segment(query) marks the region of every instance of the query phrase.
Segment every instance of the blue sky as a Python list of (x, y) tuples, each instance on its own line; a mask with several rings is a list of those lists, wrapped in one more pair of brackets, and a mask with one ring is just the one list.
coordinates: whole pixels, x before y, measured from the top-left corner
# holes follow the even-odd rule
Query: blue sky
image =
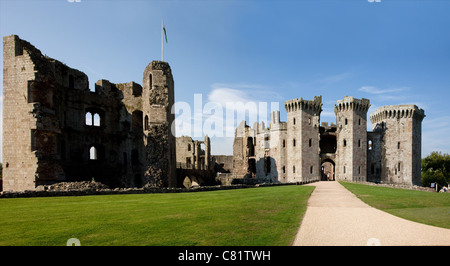
[[(85, 0), (70, 2), (66, 0), (26, 1), (0, 0), (0, 32), (2, 36), (16, 34), (33, 44), (45, 54), (87, 74), (92, 88), (98, 79), (107, 79), (115, 83), (134, 81), (141, 84), (143, 71), (149, 61), (161, 59), (161, 22), (163, 18), (167, 31), (168, 43), (164, 45), (164, 58), (171, 66), (175, 83), (175, 102), (187, 102), (193, 109), (194, 95), (201, 94), (203, 102), (249, 101), (262, 102), (278, 102), (282, 121), (287, 120), (283, 102), (295, 98), (311, 99), (322, 94), (323, 108), (321, 121), (335, 122), (333, 108), (336, 101), (348, 96), (371, 99), (370, 115), (376, 108), (386, 105), (415, 104), (426, 111), (422, 132), (422, 157), (435, 150), (450, 153), (450, 108), (448, 102), (450, 94), (450, 1), (402, 0), (383, 0), (373, 3), (363, 0), (301, 0), (293, 1), (257, 0), (235, 1), (215, 0), (155, 1)], [(232, 154), (232, 138), (213, 137), (212, 154)], [(202, 122), (209, 116), (204, 114)]]

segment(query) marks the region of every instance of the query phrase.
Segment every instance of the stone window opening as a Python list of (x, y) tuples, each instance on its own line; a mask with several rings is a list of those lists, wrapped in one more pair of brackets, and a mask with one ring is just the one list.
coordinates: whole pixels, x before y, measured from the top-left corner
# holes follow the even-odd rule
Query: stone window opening
[(312, 145), (312, 139), (309, 139), (309, 147), (313, 146)]
[(358, 147), (361, 147), (361, 140), (359, 138), (358, 143)]
[(91, 146), (89, 150), (89, 159), (92, 160), (98, 160), (98, 152), (96, 147), (95, 146)]
[(285, 166), (283, 166), (282, 169), (283, 175), (285, 172)]
[(373, 148), (373, 144), (372, 140), (368, 140), (368, 150), (372, 150)]
[(144, 121), (144, 128), (147, 132), (149, 129), (149, 119), (147, 115), (146, 114)]
[(296, 145), (296, 141), (297, 140), (293, 139), (293, 144), (294, 148)]
[(293, 123), (295, 126), (296, 122), (296, 119), (294, 117), (293, 119)]
[(361, 166), (358, 166), (358, 174), (361, 174)]
[(361, 119), (359, 117), (358, 121), (358, 125), (361, 125)]
[(191, 151), (191, 144), (188, 144), (187, 150), (190, 151)]
[(313, 174), (313, 166), (310, 166), (310, 174)]
[(397, 168), (399, 173), (401, 170), (401, 162), (398, 162), (398, 167)]
[(348, 119), (346, 117), (345, 119), (345, 125), (349, 124), (348, 123)]
[(293, 166), (293, 173), (295, 173), (295, 166)]
[(85, 125), (90, 126), (100, 127), (101, 125), (101, 117), (99, 113), (95, 112), (88, 111), (85, 115)]
[(346, 172), (346, 167), (344, 165), (343, 170), (344, 175)]
[(397, 148), (400, 149), (400, 142), (397, 143)]
[(345, 139), (343, 141), (343, 146), (346, 147), (347, 145), (347, 143)]
[(283, 148), (285, 148), (285, 142), (284, 138), (282, 142)]
[(149, 89), (152, 89), (152, 74), (149, 74)]

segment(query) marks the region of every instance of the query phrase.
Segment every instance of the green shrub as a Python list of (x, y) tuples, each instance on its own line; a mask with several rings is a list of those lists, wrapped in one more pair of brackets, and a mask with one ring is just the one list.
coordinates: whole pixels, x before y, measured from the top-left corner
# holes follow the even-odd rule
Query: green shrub
[(448, 184), (446, 178), (443, 173), (439, 170), (434, 170), (434, 171), (430, 169), (431, 170), (424, 171), (422, 172), (422, 176), (421, 183), (422, 181), (422, 186), (426, 187), (430, 187), (431, 183), (435, 183), (439, 184), (439, 187), (447, 186)]

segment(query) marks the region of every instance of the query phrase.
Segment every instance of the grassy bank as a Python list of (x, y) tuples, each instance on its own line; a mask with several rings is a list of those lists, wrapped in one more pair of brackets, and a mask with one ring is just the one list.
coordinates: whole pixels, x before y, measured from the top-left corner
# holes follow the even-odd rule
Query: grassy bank
[(450, 229), (450, 193), (439, 193), (427, 192), (393, 188), (382, 187), (343, 182), (339, 182), (362, 200), (369, 205), (397, 216), (405, 219), (426, 224), (442, 227)]
[(82, 245), (249, 245), (290, 245), (294, 238), (301, 219), (306, 209), (306, 203), (313, 189), (308, 186), (281, 186), (220, 191), (188, 193), (113, 195), (70, 197), (0, 199), (0, 245), (65, 245), (69, 238), (78, 238)]

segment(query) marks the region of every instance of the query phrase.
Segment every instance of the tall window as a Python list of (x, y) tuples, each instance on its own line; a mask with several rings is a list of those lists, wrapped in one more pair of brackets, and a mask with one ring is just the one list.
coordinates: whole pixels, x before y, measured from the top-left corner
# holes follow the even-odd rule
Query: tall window
[(145, 130), (149, 130), (149, 119), (147, 115), (146, 114), (144, 121), (144, 128)]
[(149, 77), (149, 89), (152, 89), (152, 74), (150, 74)]
[(100, 126), (101, 124), (101, 118), (99, 113), (90, 112), (86, 112), (85, 119), (85, 124), (89, 126)]
[(92, 160), (98, 160), (98, 155), (97, 148), (93, 146), (91, 146), (89, 150), (89, 159)]
[(100, 126), (100, 115), (98, 113), (94, 113), (93, 118), (93, 125), (96, 126)]

